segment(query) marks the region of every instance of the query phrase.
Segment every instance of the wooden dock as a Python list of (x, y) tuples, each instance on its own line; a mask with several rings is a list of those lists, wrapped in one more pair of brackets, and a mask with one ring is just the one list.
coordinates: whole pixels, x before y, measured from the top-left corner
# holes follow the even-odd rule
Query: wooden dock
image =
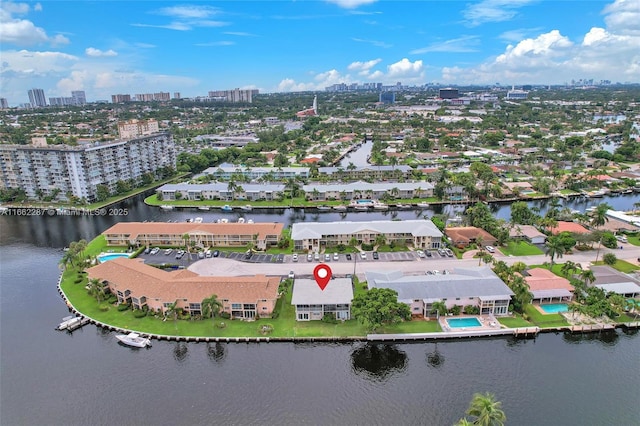
[(470, 338), (512, 335), (516, 337), (535, 337), (540, 331), (540, 327), (527, 327), (523, 328), (510, 328), (490, 329), (470, 330), (450, 331), (442, 332), (420, 333), (392, 334), (367, 334), (367, 341), (401, 341), (424, 340), (456, 339), (459, 338)]

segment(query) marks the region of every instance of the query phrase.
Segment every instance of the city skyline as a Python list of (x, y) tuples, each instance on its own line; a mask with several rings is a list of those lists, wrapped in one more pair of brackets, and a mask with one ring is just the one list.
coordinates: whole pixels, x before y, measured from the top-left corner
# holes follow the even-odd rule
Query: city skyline
[(329, 0), (308, 2), (151, 2), (3, 2), (0, 7), (1, 69), (0, 95), (13, 107), (28, 102), (28, 90), (41, 87), (48, 97), (64, 97), (73, 91), (85, 90), (87, 101), (107, 100), (117, 93), (180, 92), (182, 97), (205, 96), (210, 90), (257, 89), (261, 92), (321, 91), (334, 84), (380, 82), (388, 86), (397, 82), (410, 86), (431, 83), (459, 85), (478, 84), (562, 84), (578, 78), (637, 83), (640, 74), (639, 33), (640, 12), (633, 1), (551, 2), (488, 0), (476, 2), (399, 2), (368, 0)]

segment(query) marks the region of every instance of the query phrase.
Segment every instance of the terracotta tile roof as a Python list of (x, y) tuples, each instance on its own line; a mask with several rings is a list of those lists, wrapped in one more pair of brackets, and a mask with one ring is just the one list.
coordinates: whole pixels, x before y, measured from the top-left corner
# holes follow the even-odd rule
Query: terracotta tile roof
[(564, 232), (568, 232), (580, 234), (586, 234), (591, 232), (578, 223), (572, 222), (558, 221), (556, 227), (550, 228), (551, 233), (555, 235)]
[(470, 227), (459, 227), (445, 228), (444, 233), (451, 239), (454, 244), (469, 244), (472, 240), (476, 240), (480, 236), (482, 236), (483, 244), (490, 245), (496, 243), (496, 238), (483, 229), (469, 226)]
[(563, 289), (573, 291), (574, 288), (567, 279), (558, 276), (546, 269), (542, 268), (534, 268), (527, 271), (530, 276), (524, 277), (531, 291), (533, 291)]
[(163, 234), (172, 235), (195, 234), (232, 235), (258, 235), (258, 239), (263, 239), (268, 235), (281, 235), (284, 225), (281, 223), (255, 223), (251, 224), (247, 223), (176, 223), (154, 222), (119, 222), (103, 232), (103, 235), (110, 234), (122, 235), (123, 234), (128, 234), (130, 240), (137, 239), (139, 234), (154, 235)]
[(200, 276), (188, 270), (182, 270), (167, 272), (145, 264), (139, 260), (134, 259), (118, 258), (87, 269), (89, 279), (96, 278), (110, 282), (119, 291), (130, 290), (132, 298), (145, 296), (149, 299), (159, 299), (166, 302), (182, 299), (199, 302), (213, 294), (217, 295), (220, 300), (225, 299), (232, 301), (252, 303), (261, 299), (276, 299), (280, 278), (262, 275), (234, 277)]

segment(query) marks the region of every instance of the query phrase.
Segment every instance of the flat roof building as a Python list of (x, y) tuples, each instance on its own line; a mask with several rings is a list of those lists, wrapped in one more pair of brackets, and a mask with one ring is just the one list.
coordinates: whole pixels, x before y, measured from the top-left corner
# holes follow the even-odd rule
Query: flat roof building
[(353, 286), (350, 278), (338, 278), (330, 280), (326, 287), (322, 291), (314, 279), (296, 279), (294, 283), (291, 304), (295, 306), (296, 310), (296, 321), (322, 320), (325, 314), (329, 314), (338, 320), (347, 320), (351, 319), (350, 310), (351, 303), (353, 299)]

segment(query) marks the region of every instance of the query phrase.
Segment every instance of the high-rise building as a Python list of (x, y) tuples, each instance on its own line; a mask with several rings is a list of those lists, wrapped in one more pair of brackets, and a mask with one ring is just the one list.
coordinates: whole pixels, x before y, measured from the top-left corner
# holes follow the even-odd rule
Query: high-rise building
[(243, 102), (252, 103), (252, 96), (259, 94), (259, 90), (255, 89), (241, 89), (237, 88), (232, 90), (210, 91), (208, 93), (209, 98), (217, 98), (217, 99), (229, 102)]
[(173, 97), (175, 99), (181, 99), (181, 96), (180, 92), (174, 92)]
[(39, 107), (43, 107), (47, 106), (44, 90), (41, 89), (34, 88), (28, 91), (29, 100), (33, 108)]
[(131, 102), (131, 96), (128, 94), (118, 94), (116, 95), (112, 95), (112, 103), (118, 103)]
[(0, 98), (0, 109), (8, 109), (9, 107), (8, 102), (6, 98)]
[(154, 119), (146, 120), (141, 120), (133, 119), (127, 121), (118, 123), (118, 129), (120, 138), (125, 139), (129, 139), (134, 138), (145, 135), (156, 133), (159, 131), (159, 126), (158, 121)]
[(379, 102), (383, 103), (384, 104), (391, 104), (395, 103), (395, 92), (391, 91), (387, 92), (381, 92), (379, 95)]
[(71, 93), (72, 97), (74, 100), (74, 105), (84, 105), (88, 102), (86, 102), (86, 98), (85, 91), (72, 91)]
[(69, 194), (92, 203), (97, 200), (99, 185), (105, 185), (112, 194), (116, 192), (117, 182), (130, 180), (139, 181), (145, 173), (158, 173), (165, 167), (176, 168), (176, 151), (174, 142), (169, 133), (157, 133), (157, 134), (125, 141), (89, 144), (76, 146), (36, 144), (30, 145), (16, 145), (0, 144), (0, 189), (23, 189), (28, 198), (35, 199), (42, 196), (53, 196), (57, 200), (68, 201)]
[(459, 98), (459, 93), (458, 89), (448, 88), (444, 88), (439, 90), (439, 97), (442, 99), (455, 99)]

